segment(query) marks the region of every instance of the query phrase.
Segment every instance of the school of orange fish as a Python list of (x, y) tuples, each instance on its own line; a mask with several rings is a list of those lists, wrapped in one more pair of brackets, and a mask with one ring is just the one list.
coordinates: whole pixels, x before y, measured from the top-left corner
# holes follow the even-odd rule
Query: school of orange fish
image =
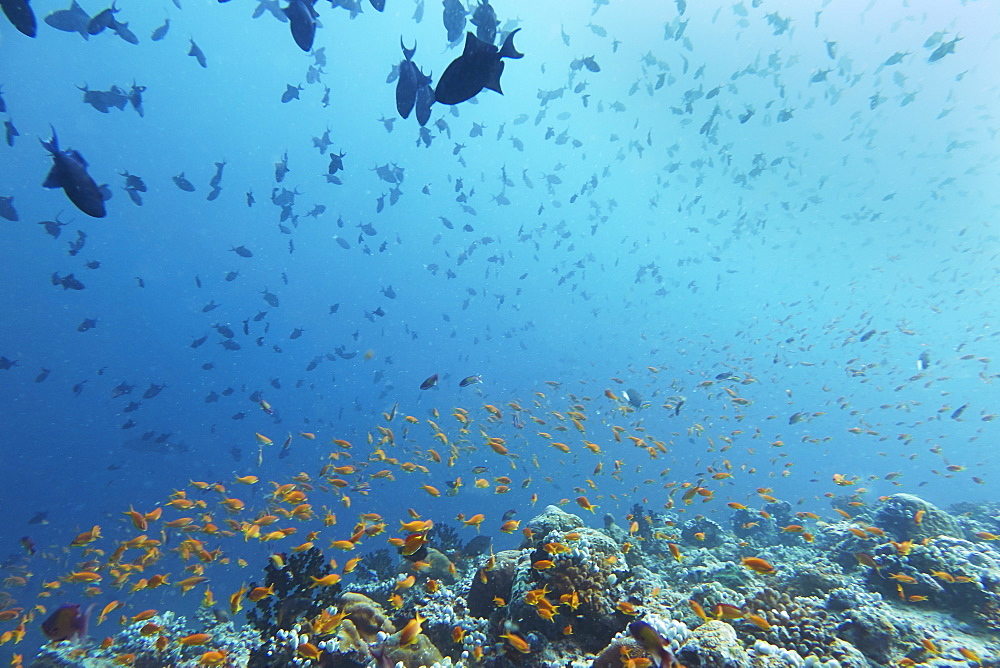
[[(390, 408), (361, 444), (334, 437), (316, 470), (269, 482), (249, 473), (226, 480), (192, 480), (160, 501), (122, 510), (122, 519), (111, 527), (95, 525), (49, 550), (43, 566), (37, 559), (5, 577), (0, 596), (0, 644), (21, 644), (33, 622), (47, 614), (54, 599), (115, 598), (101, 606), (94, 622), (95, 633), (116, 612), (121, 625), (146, 621), (141, 634), (155, 637), (161, 650), (173, 643), (204, 648), (200, 665), (226, 665), (226, 653), (213, 647), (210, 633), (169, 638), (153, 620), (158, 610), (143, 608), (139, 593), (172, 586), (183, 594), (199, 588), (203, 607), (224, 606), (235, 616), (249, 603), (274, 595), (273, 585), (216, 593), (211, 584), (214, 569), (249, 565), (239, 550), (243, 544), (267, 544), (279, 568), (287, 554), (324, 549), (335, 573), (314, 580), (313, 587), (335, 586), (354, 571), (363, 557), (355, 555), (339, 565), (339, 553), (361, 554), (385, 541), (401, 555), (412, 555), (425, 544), (434, 525), (434, 498), (470, 496), (477, 504), (455, 518), (465, 528), (531, 535), (518, 519), (500, 519), (494, 505), (461, 489), (465, 486), (514, 496), (530, 494), (527, 505), (552, 503), (615, 513), (638, 500), (677, 515), (747, 509), (753, 494), (766, 503), (778, 500), (772, 486), (759, 486), (740, 501), (734, 500), (737, 477), (751, 482), (758, 472), (752, 465), (731, 463), (736, 444), (763, 441), (777, 453), (767, 478), (789, 477), (793, 462), (776, 465), (787, 454), (781, 439), (768, 442), (759, 426), (714, 434), (698, 421), (661, 439), (646, 429), (644, 416), (659, 409), (647, 404), (638, 409), (611, 387), (596, 397), (572, 394), (555, 381), (529, 399), (472, 408), (454, 407), (448, 416), (433, 408), (424, 419)], [(643, 479), (643, 463), (630, 463), (629, 447), (654, 464), (682, 448), (691, 450), (690, 439), (698, 439), (700, 455), (714, 458), (687, 481), (676, 479), (670, 467)], [(748, 390), (760, 381), (745, 372), (697, 384), (707, 398), (726, 401), (737, 423), (752, 400)], [(570, 458), (577, 462), (593, 459), (593, 474), (574, 490), (575, 498), (558, 498), (533, 478)], [(410, 509), (407, 517), (387, 517), (377, 511), (379, 486), (422, 492), (428, 512)], [(824, 495), (831, 499), (848, 492), (848, 508), (868, 505), (864, 478), (835, 472)], [(850, 533), (875, 545), (890, 542), (904, 556), (913, 545), (889, 541), (882, 529), (855, 520), (850, 513), (837, 507), (831, 522), (850, 522)], [(424, 574), (426, 565), (418, 560), (385, 603), (398, 610), (403, 604), (399, 589), (435, 591), (440, 584)], [(780, 529), (810, 542), (826, 523), (816, 512), (799, 511), (799, 522)], [(575, 591), (549, 602), (544, 589), (527, 593), (540, 616), (551, 618), (558, 606), (579, 606)], [(704, 620), (744, 618), (739, 607), (720, 605), (708, 612), (691, 600), (692, 610)], [(280, 447), (269, 435), (255, 433), (261, 473), (270, 451), (290, 445), (291, 433)], [(913, 577), (892, 572), (901, 601), (918, 604), (927, 598), (905, 592)], [(627, 514), (629, 540), (620, 547), (626, 553), (640, 542), (639, 523), (650, 519)], [(762, 558), (744, 557), (741, 565), (766, 578), (777, 568)], [(680, 563), (685, 558), (673, 535), (658, 530), (654, 538), (666, 540), (671, 556)], [(529, 651), (524, 639), (511, 632), (503, 636), (515, 651)], [(66, 569), (47, 580), (32, 571), (59, 564)], [(21, 591), (29, 591), (41, 581), (37, 603), (23, 603)], [(680, 414), (676, 395), (659, 408), (674, 416)], [(318, 628), (334, 629), (340, 621), (324, 612)], [(930, 576), (954, 584), (963, 577), (935, 570)], [(571, 549), (566, 543), (551, 543), (544, 548), (551, 555)], [(404, 635), (415, 638), (422, 621), (418, 613)], [(857, 553), (859, 564), (878, 569), (870, 553)], [(470, 466), (472, 452), (489, 457), (489, 465)], [(323, 435), (301, 431), (296, 438), (317, 442)], [(241, 489), (269, 488), (249, 501)], [(566, 405), (559, 410), (552, 408), (556, 395), (565, 392)], [(122, 652), (116, 662), (128, 666), (136, 657)], [(766, 630), (767, 621), (752, 614), (746, 619)], [(964, 468), (950, 463), (941, 475), (953, 475)], [(619, 611), (636, 615), (634, 606), (622, 600)], [(788, 424), (823, 414), (794, 414)], [(535, 569), (553, 568), (552, 560), (534, 561)], [(304, 645), (299, 652), (306, 659), (319, 650)], [(431, 485), (444, 475), (453, 476), (446, 487)], [(990, 542), (1000, 537), (983, 531), (976, 538)], [(935, 641), (926, 638), (925, 651), (936, 653)], [(899, 487), (896, 475), (888, 474), (885, 481)], [(101, 649), (112, 648), (113, 638), (105, 637)], [(11, 665), (22, 665), (23, 654), (15, 654)], [(911, 521), (920, 525), (924, 511), (918, 511)], [(975, 653), (967, 649), (969, 661), (980, 662)], [(489, 473), (509, 468), (509, 475)], [(74, 651), (86, 655), (86, 644)], [(654, 378), (662, 370), (649, 367)]]

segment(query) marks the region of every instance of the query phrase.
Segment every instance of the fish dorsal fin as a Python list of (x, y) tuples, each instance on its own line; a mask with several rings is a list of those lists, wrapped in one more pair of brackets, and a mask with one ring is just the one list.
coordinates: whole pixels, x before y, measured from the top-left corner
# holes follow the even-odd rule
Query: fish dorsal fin
[(495, 51), (495, 47), (479, 39), (471, 32), (467, 32), (467, 38), (462, 56), (471, 56), (483, 53), (484, 52)]

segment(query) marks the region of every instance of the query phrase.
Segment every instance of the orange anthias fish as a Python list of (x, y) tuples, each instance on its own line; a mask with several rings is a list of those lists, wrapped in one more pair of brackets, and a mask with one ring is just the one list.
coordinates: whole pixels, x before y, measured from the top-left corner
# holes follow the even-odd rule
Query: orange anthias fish
[(745, 557), (741, 559), (741, 563), (747, 568), (757, 573), (767, 575), (773, 574), (776, 570), (774, 566), (767, 561), (763, 559), (755, 557)]

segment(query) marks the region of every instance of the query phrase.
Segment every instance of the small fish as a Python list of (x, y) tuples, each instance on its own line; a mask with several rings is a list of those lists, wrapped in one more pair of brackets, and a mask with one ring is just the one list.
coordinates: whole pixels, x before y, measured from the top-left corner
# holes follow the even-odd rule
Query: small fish
[(964, 38), (961, 37), (957, 36), (952, 40), (941, 44), (928, 58), (928, 62), (935, 62), (941, 59), (947, 55), (955, 52), (955, 47), (958, 41)]
[(207, 68), (207, 60), (205, 55), (195, 42), (191, 38), (190, 43), (190, 48), (187, 55), (194, 57), (202, 68)]
[(752, 557), (745, 557), (741, 559), (741, 563), (747, 568), (757, 573), (766, 575), (773, 574), (776, 570), (774, 566), (765, 560), (760, 558)]
[(79, 210), (92, 217), (101, 218), (106, 216), (105, 200), (110, 199), (111, 194), (107, 186), (99, 186), (87, 172), (88, 164), (79, 152), (71, 149), (63, 150), (59, 148), (56, 132), (52, 127), (52, 138), (47, 142), (41, 141), (44, 148), (49, 151), (53, 160), (53, 165), (42, 187), (47, 188), (62, 188), (69, 199)]
[(630, 635), (636, 640), (653, 656), (657, 659), (655, 666), (665, 668), (674, 665), (674, 656), (670, 648), (670, 642), (663, 637), (652, 625), (642, 620), (637, 620), (630, 623), (628, 628)]
[(234, 252), (241, 257), (248, 258), (253, 257), (253, 252), (241, 245), (241, 246), (229, 248), (231, 252)]
[(160, 41), (165, 38), (169, 29), (170, 25), (170, 19), (166, 18), (163, 25), (157, 28), (152, 32), (151, 37), (151, 41)]
[(195, 187), (185, 176), (184, 172), (182, 172), (178, 175), (171, 177), (173, 182), (178, 188), (186, 192), (195, 192)]
[(431, 376), (425, 379), (420, 385), (420, 390), (425, 390), (429, 389), (433, 387), (438, 383), (439, 375), (435, 373)]
[(459, 386), (464, 388), (470, 385), (481, 383), (482, 379), (480, 375), (476, 374), (476, 375), (467, 376), (460, 381)]

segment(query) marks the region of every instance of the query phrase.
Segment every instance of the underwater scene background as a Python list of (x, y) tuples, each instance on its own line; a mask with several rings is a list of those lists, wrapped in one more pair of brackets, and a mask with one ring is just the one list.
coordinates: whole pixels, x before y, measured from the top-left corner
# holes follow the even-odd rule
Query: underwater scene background
[[(0, 384), (5, 407), (0, 436), (0, 660), (16, 665), (596, 666), (998, 665), (1000, 606), (997, 325), (997, 6), (988, 2), (638, 2), (435, 2), (350, 0), (121, 2), (4, 0), (0, 32), (0, 202), (3, 288), (0, 295)], [(74, 183), (102, 203), (107, 215), (92, 218), (66, 197)], [(445, 90), (481, 93), (447, 105)]]

